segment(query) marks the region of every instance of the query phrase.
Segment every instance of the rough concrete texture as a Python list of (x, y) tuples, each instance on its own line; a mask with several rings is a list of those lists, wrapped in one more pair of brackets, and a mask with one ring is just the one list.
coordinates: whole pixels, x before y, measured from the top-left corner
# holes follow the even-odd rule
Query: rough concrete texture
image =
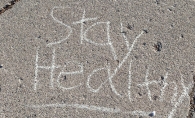
[(0, 8), (4, 7), (7, 3), (9, 3), (10, 0), (1, 0), (0, 4)]
[(54, 118), (71, 117), (90, 117), (95, 118), (108, 117), (119, 118), (123, 117), (132, 118), (145, 118), (149, 117), (162, 118), (183, 118), (194, 113), (189, 113), (192, 104), (192, 100), (193, 95), (189, 96), (194, 86), (193, 76), (195, 72), (195, 2), (191, 0), (182, 1), (166, 0), (112, 0), (108, 1), (92, 0), (60, 0), (56, 1), (52, 0), (21, 0), (15, 4), (12, 8), (0, 15), (0, 76), (0, 112), (1, 117), (12, 118), (35, 118), (50, 117)]

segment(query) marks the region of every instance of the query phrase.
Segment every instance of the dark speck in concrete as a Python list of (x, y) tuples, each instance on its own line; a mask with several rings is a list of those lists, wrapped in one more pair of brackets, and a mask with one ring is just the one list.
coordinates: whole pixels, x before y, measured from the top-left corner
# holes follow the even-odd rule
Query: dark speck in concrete
[(155, 112), (154, 114), (153, 112), (148, 115), (151, 117), (155, 116)]
[(138, 92), (139, 96), (143, 96), (142, 95), (139, 91), (139, 94)]
[(170, 8), (167, 9), (170, 11), (172, 11), (172, 9)]
[(135, 59), (139, 59), (138, 58), (137, 54), (135, 57), (134, 55)]
[(161, 80), (164, 80), (164, 76), (161, 76)]
[(144, 30), (146, 29), (142, 30), (146, 33), (148, 33), (148, 30)]
[(156, 3), (157, 5), (160, 4), (160, 0), (156, 0)]
[(64, 78), (65, 81), (67, 79), (65, 75)]
[(128, 33), (124, 31), (120, 32), (126, 35)]
[(177, 5), (178, 4), (174, 4), (173, 7), (176, 7)]
[(133, 30), (134, 25), (130, 25), (128, 22), (127, 29), (132, 30)]
[(156, 45), (155, 43), (155, 48), (157, 51), (161, 51), (162, 49), (162, 43), (158, 41)]
[(154, 96), (153, 99), (154, 100), (156, 101), (158, 98), (158, 96)]
[(185, 35), (181, 34), (181, 38), (184, 38), (184, 36)]

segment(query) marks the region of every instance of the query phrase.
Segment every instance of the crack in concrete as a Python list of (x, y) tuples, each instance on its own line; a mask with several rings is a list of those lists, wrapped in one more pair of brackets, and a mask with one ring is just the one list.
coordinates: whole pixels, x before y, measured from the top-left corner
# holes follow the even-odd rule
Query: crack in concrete
[(6, 10), (11, 9), (16, 2), (21, 1), (19, 0), (13, 0), (11, 1), (2, 8), (0, 10), (0, 15), (6, 11)]
[(187, 118), (193, 118), (193, 115), (195, 115), (194, 113), (195, 111), (195, 73), (193, 76), (194, 87), (193, 85), (192, 92), (190, 94), (190, 108)]

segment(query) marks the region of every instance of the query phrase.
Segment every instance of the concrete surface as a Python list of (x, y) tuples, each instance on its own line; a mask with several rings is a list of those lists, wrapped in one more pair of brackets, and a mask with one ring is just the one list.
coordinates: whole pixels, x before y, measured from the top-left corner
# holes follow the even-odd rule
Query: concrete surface
[(8, 2), (9, 4), (9, 0), (1, 0), (0, 4), (0, 8), (4, 7)]
[(14, 117), (43, 118), (50, 117), (54, 118), (67, 117), (90, 117), (95, 118), (108, 117), (119, 118), (123, 117), (128, 118), (145, 118), (149, 117), (162, 118), (183, 118), (188, 116), (190, 108), (190, 98), (189, 94), (194, 86), (193, 77), (195, 66), (195, 2), (191, 0), (189, 1), (152, 0), (146, 1), (140, 0), (132, 1), (124, 0), (123, 2), (118, 0), (103, 1), (95, 0), (86, 1), (72, 0), (21, 0), (10, 9), (0, 15), (0, 62), (1, 66), (0, 71), (0, 85), (1, 89), (0, 96), (0, 112), (1, 117), (16, 118)]

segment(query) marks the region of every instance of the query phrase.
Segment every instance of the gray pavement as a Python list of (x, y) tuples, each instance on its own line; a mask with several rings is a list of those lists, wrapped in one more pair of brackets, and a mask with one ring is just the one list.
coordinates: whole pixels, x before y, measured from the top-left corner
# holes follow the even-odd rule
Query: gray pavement
[(146, 118), (150, 117), (161, 118), (183, 118), (188, 116), (190, 108), (190, 94), (194, 85), (193, 76), (195, 72), (195, 3), (193, 0), (182, 1), (158, 0), (151, 0), (147, 1), (137, 0), (126, 0), (122, 1), (116, 0), (103, 1), (95, 0), (84, 1), (74, 0), (21, 0), (15, 4), (13, 8), (8, 10), (0, 15), (0, 72), (0, 117), (13, 118), (17, 117), (38, 118), (86, 117), (97, 118), (105, 117), (122, 118)]
[(4, 7), (8, 2), (9, 4), (9, 0), (1, 0), (0, 4), (0, 8)]

